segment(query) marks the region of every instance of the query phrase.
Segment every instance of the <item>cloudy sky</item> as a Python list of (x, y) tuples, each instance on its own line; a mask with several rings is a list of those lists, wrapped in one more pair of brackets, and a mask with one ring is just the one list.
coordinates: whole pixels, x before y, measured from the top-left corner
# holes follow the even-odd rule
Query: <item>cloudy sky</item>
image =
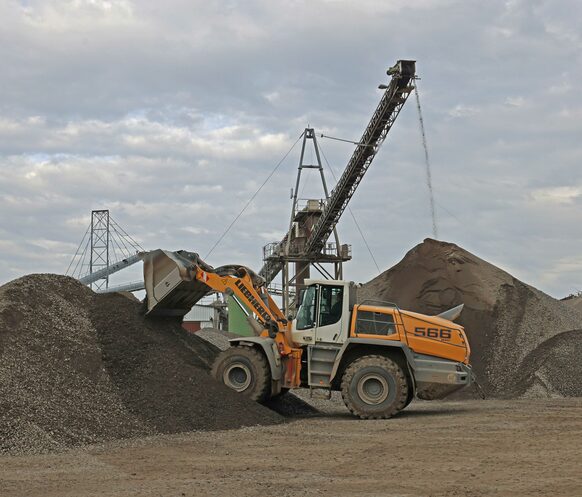
[[(558, 298), (582, 289), (582, 63), (582, 4), (575, 0), (536, 1), (416, 0), (247, 0), (243, 1), (145, 0), (0, 0), (0, 283), (30, 272), (64, 273), (88, 225), (91, 209), (110, 208), (112, 217), (146, 248), (190, 249), (205, 255), (308, 124), (327, 134), (357, 141), (381, 96), (377, 84), (387, 82), (386, 69), (398, 59), (416, 59), (434, 182), (439, 237), (460, 245)], [(411, 97), (350, 205), (382, 270), (391, 266), (432, 231), (416, 106)], [(297, 169), (297, 147), (207, 260), (214, 265), (238, 262), (260, 269), (263, 244), (279, 239), (287, 227), (290, 207), (289, 192)], [(353, 260), (346, 268), (346, 276), (359, 282), (371, 279), (378, 271), (348, 213), (339, 224), (342, 241), (353, 245)], [(321, 139), (322, 149), (338, 175), (353, 149), (352, 145)], [(312, 177), (302, 195), (320, 196)]]

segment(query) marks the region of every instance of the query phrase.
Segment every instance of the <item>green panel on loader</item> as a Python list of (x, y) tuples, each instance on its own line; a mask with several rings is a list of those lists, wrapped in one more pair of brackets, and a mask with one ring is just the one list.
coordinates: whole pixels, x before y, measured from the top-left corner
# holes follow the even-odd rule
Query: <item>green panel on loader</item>
[(247, 320), (244, 312), (233, 298), (230, 295), (227, 299), (228, 311), (228, 332), (241, 336), (254, 336), (253, 331)]

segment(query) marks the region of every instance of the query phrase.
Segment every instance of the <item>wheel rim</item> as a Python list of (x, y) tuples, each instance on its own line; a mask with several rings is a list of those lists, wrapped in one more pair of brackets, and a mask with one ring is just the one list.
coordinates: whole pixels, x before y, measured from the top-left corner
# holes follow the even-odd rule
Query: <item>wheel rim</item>
[(244, 364), (240, 363), (231, 364), (223, 373), (223, 380), (226, 385), (236, 391), (241, 392), (247, 389), (251, 383), (252, 376), (249, 368)]
[(386, 400), (389, 394), (389, 386), (387, 381), (382, 375), (372, 373), (364, 376), (358, 381), (357, 388), (358, 395), (362, 401), (369, 405), (376, 405), (380, 404)]

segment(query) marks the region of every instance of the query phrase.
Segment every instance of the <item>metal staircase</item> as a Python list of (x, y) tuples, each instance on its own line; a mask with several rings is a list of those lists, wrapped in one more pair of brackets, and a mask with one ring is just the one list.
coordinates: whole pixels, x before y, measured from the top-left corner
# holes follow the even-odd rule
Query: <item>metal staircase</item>
[(310, 389), (317, 388), (322, 388), (329, 389), (331, 386), (330, 377), (340, 346), (330, 344), (328, 345), (318, 344), (308, 347), (308, 382)]

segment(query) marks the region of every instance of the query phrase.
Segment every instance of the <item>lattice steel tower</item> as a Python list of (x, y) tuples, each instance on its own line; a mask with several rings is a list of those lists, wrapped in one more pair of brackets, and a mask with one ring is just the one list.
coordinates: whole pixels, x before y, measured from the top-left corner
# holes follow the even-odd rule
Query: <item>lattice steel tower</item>
[[(343, 263), (351, 259), (351, 247), (347, 245), (340, 245), (339, 239), (335, 225), (332, 230), (334, 242), (327, 242), (316, 252), (306, 253), (305, 248), (306, 243), (323, 212), (323, 208), (329, 199), (329, 193), (322, 165), (320, 153), (314, 128), (306, 128), (303, 133), (303, 138), (295, 187), (293, 191), (291, 215), (288, 233), (283, 242), (267, 244), (263, 249), (264, 264), (273, 264), (280, 265), (282, 273), (282, 286), (283, 308), (287, 314), (292, 313), (295, 296), (304, 285), (304, 280), (311, 277), (310, 270), (312, 266), (325, 279), (343, 279)], [(298, 198), (302, 181), (302, 174), (304, 169), (314, 169), (318, 171), (321, 181), (324, 198), (318, 199), (304, 199)], [(305, 154), (310, 141), (315, 153), (316, 164), (305, 164)]]
[(109, 276), (141, 261), (141, 254), (144, 250), (110, 215), (109, 210), (92, 210), (91, 215), (91, 221), (67, 269), (65, 274), (77, 278), (80, 282), (89, 286), (96, 292), (121, 291), (134, 291), (143, 289), (143, 280), (110, 287), (109, 282)]
[[(91, 274), (101, 269), (108, 267), (110, 263), (109, 253), (110, 237), (110, 221), (109, 210), (92, 210), (91, 215), (90, 248), (90, 254), (89, 273)], [(91, 288), (95, 290), (100, 290), (108, 288), (109, 284), (109, 274), (102, 278), (91, 283)]]

